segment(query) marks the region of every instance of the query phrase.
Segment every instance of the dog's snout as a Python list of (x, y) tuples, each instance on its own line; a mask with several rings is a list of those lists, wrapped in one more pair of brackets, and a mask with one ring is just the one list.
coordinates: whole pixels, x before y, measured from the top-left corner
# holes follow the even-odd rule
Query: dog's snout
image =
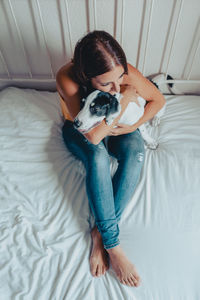
[(82, 122), (78, 119), (75, 118), (73, 123), (74, 123), (75, 128), (79, 128), (82, 124)]

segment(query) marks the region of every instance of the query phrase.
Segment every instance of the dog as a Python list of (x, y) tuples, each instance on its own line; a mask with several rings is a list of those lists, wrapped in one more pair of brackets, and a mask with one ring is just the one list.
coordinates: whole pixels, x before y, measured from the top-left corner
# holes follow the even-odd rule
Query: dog
[[(85, 98), (84, 97), (81, 101), (82, 108), (78, 114), (75, 118), (73, 124), (76, 129), (83, 134), (87, 133), (89, 131), (100, 124), (105, 117), (106, 125), (111, 125), (115, 118), (120, 114), (121, 110), (120, 100), (124, 97), (119, 93), (116, 93), (114, 96), (108, 93), (99, 90), (95, 90)], [(123, 114), (118, 122), (129, 125), (133, 125), (142, 117), (144, 113), (144, 108), (147, 101), (140, 96), (137, 97), (138, 103), (134, 102), (130, 102), (127, 107)], [(156, 149), (158, 146), (158, 142), (149, 135), (145, 124), (140, 125), (139, 129), (147, 147), (151, 149)], [(165, 105), (155, 116), (151, 122), (152, 126), (158, 126), (160, 122), (160, 119), (164, 112)]]

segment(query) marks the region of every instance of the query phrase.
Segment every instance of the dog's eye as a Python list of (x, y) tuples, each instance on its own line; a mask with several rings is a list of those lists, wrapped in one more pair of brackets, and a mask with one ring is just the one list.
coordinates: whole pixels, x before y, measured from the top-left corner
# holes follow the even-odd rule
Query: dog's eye
[(93, 101), (90, 106), (93, 107), (95, 104)]

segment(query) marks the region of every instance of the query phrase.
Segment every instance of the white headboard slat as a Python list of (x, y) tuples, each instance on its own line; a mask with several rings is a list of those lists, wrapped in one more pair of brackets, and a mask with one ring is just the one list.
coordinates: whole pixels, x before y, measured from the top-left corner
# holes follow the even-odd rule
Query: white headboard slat
[(133, 0), (53, 0), (49, 1), (37, 0), (1, 0), (0, 5), (0, 18), (1, 22), (0, 39), (0, 88), (23, 79), (25, 83), (36, 82), (40, 80), (44, 83), (54, 78), (58, 69), (72, 58), (75, 45), (78, 39), (88, 32), (95, 29), (108, 31), (120, 42), (127, 56), (127, 60), (142, 72), (144, 76), (160, 73), (168, 73), (174, 78), (181, 80), (185, 79), (200, 80), (200, 0), (194, 0), (187, 1), (181, 0), (157, 1)]

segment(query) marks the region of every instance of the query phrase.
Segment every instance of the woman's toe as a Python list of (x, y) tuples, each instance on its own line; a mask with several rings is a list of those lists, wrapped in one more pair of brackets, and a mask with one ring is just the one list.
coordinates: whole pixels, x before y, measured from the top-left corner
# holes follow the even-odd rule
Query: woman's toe
[(102, 275), (105, 275), (106, 271), (106, 268), (104, 267), (102, 267)]
[(128, 278), (128, 283), (129, 281), (130, 286), (135, 286), (135, 282), (132, 278)]

